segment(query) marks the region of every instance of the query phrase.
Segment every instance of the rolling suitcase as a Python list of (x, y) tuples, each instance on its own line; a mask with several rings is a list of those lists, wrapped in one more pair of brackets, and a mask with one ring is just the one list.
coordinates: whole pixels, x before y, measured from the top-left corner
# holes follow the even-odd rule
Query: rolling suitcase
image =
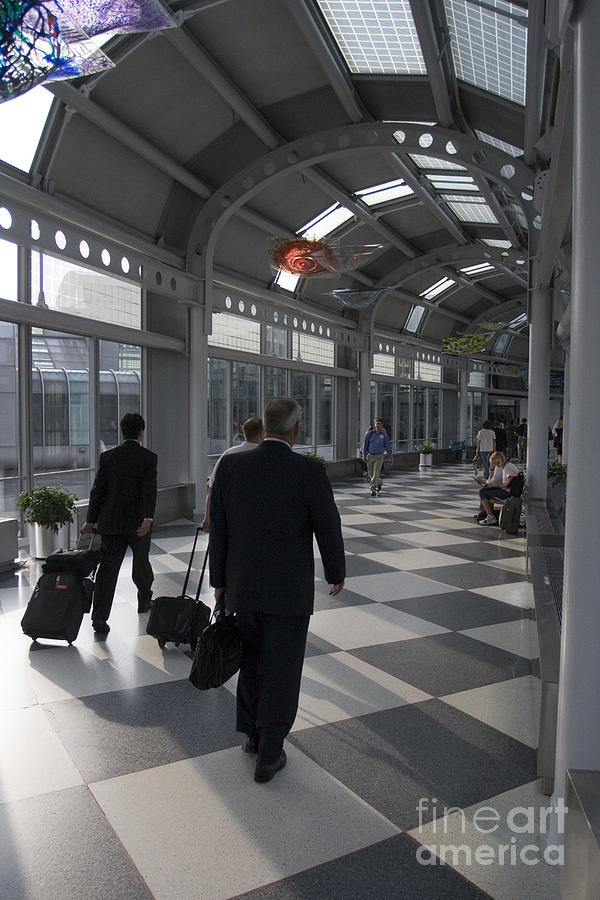
[(499, 524), (500, 528), (510, 534), (518, 534), (522, 505), (521, 497), (511, 496), (505, 500), (500, 513)]
[(77, 638), (84, 612), (89, 608), (82, 577), (74, 571), (44, 573), (38, 580), (21, 622), (23, 632), (34, 640), (45, 638), (65, 640), (70, 644)]
[(200, 525), (196, 530), (195, 538), (181, 595), (177, 597), (163, 596), (154, 599), (147, 625), (146, 632), (156, 638), (160, 647), (164, 647), (168, 641), (176, 644), (189, 644), (194, 651), (199, 636), (207, 625), (212, 611), (199, 598), (208, 557), (208, 545), (205, 554), (199, 582), (195, 597), (186, 596), (186, 591), (193, 563), (198, 536), (202, 529)]

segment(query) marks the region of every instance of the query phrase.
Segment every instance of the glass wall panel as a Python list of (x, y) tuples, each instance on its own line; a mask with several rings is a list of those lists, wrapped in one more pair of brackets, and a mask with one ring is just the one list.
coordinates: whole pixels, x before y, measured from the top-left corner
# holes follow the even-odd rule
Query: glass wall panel
[(273, 367), (265, 367), (265, 402), (276, 397), (287, 396), (288, 392), (287, 385), (287, 370)]
[(16, 516), (16, 501), (19, 491), (19, 431), (18, 374), (17, 325), (1, 322), (0, 328), (0, 514), (12, 517)]
[(416, 386), (413, 389), (413, 440), (415, 444), (426, 441), (426, 388)]
[(471, 424), (471, 443), (475, 444), (475, 437), (477, 433), (481, 428), (483, 423), (483, 392), (469, 392), (469, 417)]
[(313, 391), (314, 377), (310, 374), (295, 372), (291, 372), (291, 395), (302, 407), (303, 413), (300, 432), (295, 447), (296, 450), (305, 451), (312, 451), (314, 442), (313, 431)]
[(440, 391), (435, 389), (429, 389), (429, 432), (427, 437), (429, 441), (439, 448), (440, 428)]
[(209, 358), (208, 363), (208, 453), (213, 462), (227, 447), (227, 433), (226, 418), (227, 412), (226, 403), (227, 363), (223, 360)]
[(316, 452), (325, 459), (332, 460), (334, 455), (333, 440), (333, 378), (329, 376), (317, 376), (316, 380), (317, 384), (317, 445)]
[(380, 383), (378, 386), (378, 411), (376, 414), (383, 419), (384, 427), (389, 436), (393, 435), (394, 411), (394, 383)]
[(17, 275), (18, 271), (17, 258), (17, 245), (0, 238), (0, 298), (6, 300), (17, 301), (18, 297), (18, 286)]
[(282, 358), (287, 358), (288, 354), (288, 334), (287, 330), (267, 325), (265, 331), (265, 351), (267, 355)]
[(398, 393), (396, 427), (396, 439), (394, 447), (394, 451), (407, 451), (412, 449), (410, 445), (410, 387), (407, 385), (398, 385), (397, 389)]
[(120, 422), (125, 413), (141, 413), (141, 348), (133, 345), (104, 341), (99, 342), (99, 430), (101, 451), (115, 446), (121, 441)]
[(234, 350), (256, 353), (261, 353), (261, 326), (258, 322), (224, 313), (219, 313), (212, 316), (212, 333), (209, 337), (209, 345), (225, 347)]
[(248, 364), (244, 362), (232, 362), (232, 443), (241, 443), (244, 439), (242, 425), (246, 419), (259, 415), (259, 367), (254, 364)]
[(48, 255), (33, 251), (31, 255), (31, 286), (32, 302), (37, 302), (41, 290), (48, 307), (88, 318), (139, 329), (141, 325), (141, 288), (136, 284), (94, 271)]
[(90, 443), (89, 418), (89, 339), (35, 328), (32, 332), (32, 428), (34, 484), (59, 485), (71, 490), (79, 498), (86, 498), (89, 494), (91, 476), (89, 447)]

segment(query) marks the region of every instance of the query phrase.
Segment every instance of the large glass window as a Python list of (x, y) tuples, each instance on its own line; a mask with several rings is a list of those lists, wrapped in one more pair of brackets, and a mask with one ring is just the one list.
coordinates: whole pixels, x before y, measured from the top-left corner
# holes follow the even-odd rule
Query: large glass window
[(33, 250), (31, 257), (31, 284), (32, 302), (44, 301), (48, 307), (72, 314), (138, 329), (141, 328), (141, 290), (138, 285), (109, 276)]
[(121, 440), (119, 425), (122, 418), (126, 413), (141, 413), (141, 348), (126, 344), (104, 341), (100, 341), (99, 350), (99, 434), (101, 451), (116, 446)]
[(383, 420), (385, 429), (390, 437), (393, 435), (394, 411), (394, 383), (380, 383), (378, 393), (378, 414)]
[(414, 387), (413, 392), (413, 441), (417, 444), (426, 440), (426, 388), (418, 387)]
[(396, 443), (394, 449), (400, 451), (407, 451), (411, 449), (410, 444), (410, 387), (407, 385), (398, 385), (398, 399), (396, 423)]
[(333, 378), (330, 376), (317, 376), (317, 453), (326, 459), (333, 459)]
[(16, 499), (19, 493), (18, 434), (19, 411), (17, 385), (18, 365), (17, 340), (17, 326), (2, 322), (0, 326), (0, 497), (0, 514), (12, 516), (16, 515)]
[(287, 339), (288, 335), (287, 330), (267, 325), (265, 331), (265, 351), (267, 355), (282, 358), (287, 358), (288, 354), (288, 343)]
[(276, 397), (287, 396), (287, 370), (273, 367), (265, 367), (265, 402)]
[(299, 403), (302, 408), (303, 412), (301, 427), (296, 446), (298, 450), (313, 451), (313, 376), (304, 373), (293, 372), (291, 376), (291, 396)]
[(232, 439), (234, 443), (242, 442), (244, 438), (242, 426), (246, 419), (259, 415), (259, 366), (242, 362), (232, 362)]
[(227, 370), (227, 364), (224, 360), (214, 359), (208, 359), (208, 454), (213, 460), (225, 450), (227, 437), (226, 426), (226, 404), (227, 392), (226, 388)]
[(17, 257), (17, 245), (0, 238), (0, 298), (6, 300), (17, 301), (18, 297), (17, 276), (18, 272)]
[(292, 358), (306, 362), (326, 366), (333, 366), (335, 363), (335, 345), (333, 341), (295, 332), (292, 332)]
[(52, 103), (53, 97), (43, 86), (39, 86), (0, 105), (0, 159), (25, 172), (29, 171)]
[(428, 440), (439, 447), (440, 427), (440, 391), (435, 389), (429, 389), (429, 427)]
[(260, 353), (261, 349), (261, 328), (260, 323), (229, 314), (221, 313), (212, 316), (212, 333), (209, 338), (209, 344), (235, 350), (240, 350), (245, 352)]

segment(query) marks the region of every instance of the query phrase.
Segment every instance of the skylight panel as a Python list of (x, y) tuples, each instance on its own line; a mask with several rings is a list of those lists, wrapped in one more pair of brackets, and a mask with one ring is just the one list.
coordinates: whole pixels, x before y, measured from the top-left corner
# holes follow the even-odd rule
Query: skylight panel
[(465, 195), (445, 195), (444, 200), (460, 221), (466, 222), (486, 224), (498, 224), (498, 221), (490, 208), (483, 198)]
[(483, 274), (489, 272), (494, 271), (495, 267), (490, 264), (486, 262), (484, 263), (476, 264), (461, 268), (459, 271), (464, 274), (468, 276), (472, 277)]
[(425, 307), (414, 305), (411, 309), (404, 326), (404, 330), (412, 333), (416, 333), (418, 329), (425, 311)]
[(274, 284), (292, 293), (294, 292), (298, 282), (300, 280), (299, 276), (284, 271), (279, 269), (274, 279)]
[(448, 277), (444, 277), (420, 293), (419, 296), (431, 301), (446, 291), (456, 283), (454, 280)]
[(457, 77), (480, 88), (508, 99), (521, 105), (525, 104), (527, 46), (527, 21), (521, 7), (509, 2), (493, 2), (486, 5), (496, 7), (495, 12), (471, 0), (444, 0), (451, 41), (453, 56)]
[(485, 133), (480, 131), (476, 130), (477, 137), (481, 140), (512, 156), (517, 157), (523, 155), (523, 149)]
[(511, 249), (512, 245), (511, 241), (507, 240), (499, 239), (483, 239), (483, 243), (487, 244), (488, 246), (501, 248), (504, 249)]
[(493, 349), (494, 353), (502, 354), (505, 350), (510, 339), (510, 335), (506, 333), (502, 333), (497, 336)]
[(517, 330), (523, 326), (527, 323), (527, 313), (521, 313), (513, 319), (508, 323), (508, 327), (512, 329)]
[(401, 179), (388, 182), (360, 190), (356, 192), (356, 196), (360, 197), (363, 202), (370, 206), (376, 205), (396, 199), (399, 199), (413, 194), (412, 189)]
[(414, 154), (409, 154), (410, 158), (414, 161), (416, 165), (422, 169), (428, 169), (457, 170), (466, 171), (465, 167), (445, 159), (440, 159), (424, 155)]
[(468, 175), (454, 175), (432, 174), (425, 175), (435, 188), (439, 190), (470, 191), (478, 192), (479, 190), (472, 177)]
[(22, 95), (0, 104), (0, 159), (25, 172), (29, 172), (54, 97), (41, 85)]
[(318, 0), (319, 7), (352, 73), (371, 74), (427, 74), (411, 10), (409, 0)]
[(353, 213), (348, 209), (337, 204), (334, 205), (320, 213), (313, 219), (300, 228), (297, 233), (303, 237), (308, 239), (319, 240), (328, 235), (347, 221), (353, 217)]

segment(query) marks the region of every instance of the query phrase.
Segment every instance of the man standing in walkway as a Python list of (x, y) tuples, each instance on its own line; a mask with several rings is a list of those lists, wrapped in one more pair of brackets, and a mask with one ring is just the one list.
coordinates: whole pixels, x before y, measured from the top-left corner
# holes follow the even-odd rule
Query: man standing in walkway
[(365, 436), (363, 444), (363, 460), (366, 464), (370, 482), (371, 496), (375, 497), (381, 490), (382, 483), (381, 472), (384, 460), (384, 456), (387, 452), (391, 464), (393, 464), (393, 454), (391, 440), (384, 429), (382, 418), (378, 417), (374, 419), (374, 428), (368, 430)]
[(157, 496), (157, 455), (142, 446), (146, 424), (140, 414), (129, 413), (124, 415), (120, 423), (123, 440), (121, 444), (101, 454), (97, 474), (90, 494), (87, 521), (83, 529), (87, 533), (95, 528), (102, 535), (101, 560), (94, 589), (92, 624), (95, 632), (100, 636), (106, 636), (110, 629), (108, 622), (119, 572), (127, 547), (131, 548), (133, 555), (132, 578), (137, 588), (138, 613), (147, 612), (151, 607), (153, 572), (149, 559), (150, 537)]
[(264, 437), (263, 422), (259, 417), (251, 417), (244, 422), (242, 427), (244, 436), (244, 442), (232, 446), (225, 450), (217, 460), (214, 467), (208, 482), (208, 487), (205, 508), (204, 519), (202, 523), (202, 528), (204, 532), (210, 531), (210, 500), (215, 477), (219, 466), (223, 458), (228, 455), (255, 449), (263, 441)]
[(228, 455), (222, 460), (212, 488), (210, 522), (210, 575), (217, 607), (234, 612), (242, 638), (242, 662), (237, 685), (237, 730), (247, 735), (242, 750), (258, 753), (254, 779), (266, 783), (287, 763), (283, 743), (296, 717), (307, 632), (314, 601), (313, 534), (318, 543), (326, 581), (332, 586), (328, 594), (335, 596), (343, 589), (345, 561), (340, 519), (324, 466), (317, 461), (291, 451), (300, 430), (301, 408), (293, 398), (281, 397), (269, 401), (264, 412), (265, 439), (253, 452)]

